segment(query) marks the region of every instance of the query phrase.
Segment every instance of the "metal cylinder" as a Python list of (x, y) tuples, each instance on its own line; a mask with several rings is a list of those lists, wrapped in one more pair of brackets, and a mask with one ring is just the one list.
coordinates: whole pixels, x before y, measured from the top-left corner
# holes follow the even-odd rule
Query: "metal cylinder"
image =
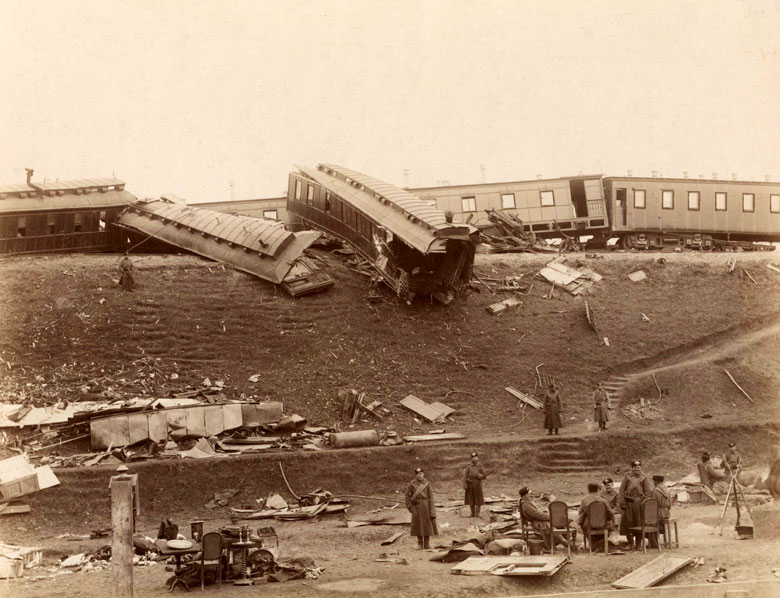
[(330, 441), (333, 446), (337, 448), (341, 448), (365, 446), (373, 446), (379, 444), (379, 437), (376, 430), (365, 430), (363, 431), (354, 431), (334, 433), (330, 435)]

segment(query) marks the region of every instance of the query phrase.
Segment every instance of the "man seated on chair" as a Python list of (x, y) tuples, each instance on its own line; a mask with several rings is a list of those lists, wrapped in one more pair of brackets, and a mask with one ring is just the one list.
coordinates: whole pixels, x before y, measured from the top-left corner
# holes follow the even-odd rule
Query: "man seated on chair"
[(701, 460), (697, 465), (701, 483), (709, 488), (716, 494), (726, 494), (728, 487), (726, 480), (728, 476), (725, 471), (717, 469), (713, 464), (709, 452), (703, 452)]
[[(614, 528), (614, 514), (608, 500), (599, 494), (599, 485), (596, 483), (588, 483), (587, 487), (588, 493), (581, 502), (578, 513), (577, 523), (581, 528), (583, 532), (584, 538), (588, 539), (588, 534), (590, 530), (589, 511), (590, 504), (597, 502), (602, 502), (606, 508), (606, 526), (603, 528), (611, 532)], [(593, 550), (604, 550), (603, 540), (600, 536), (595, 542), (591, 539)]]
[[(655, 486), (652, 492), (651, 497), (657, 500), (658, 504), (658, 527), (659, 533), (664, 533), (664, 522), (670, 518), (670, 510), (672, 503), (671, 494), (664, 483), (665, 476), (661, 475), (653, 475), (652, 479)], [(658, 539), (656, 534), (649, 537), (649, 543), (651, 548), (657, 548)], [(668, 534), (667, 530), (665, 533)]]
[[(519, 508), (522, 518), (530, 524), (539, 533), (543, 540), (546, 549), (552, 552), (551, 539), (551, 528), (549, 511), (545, 512), (539, 508), (533, 503), (531, 490), (526, 487), (522, 487), (519, 492), (520, 496)], [(568, 548), (569, 544), (560, 532), (555, 532), (554, 537), (555, 545), (559, 545)]]

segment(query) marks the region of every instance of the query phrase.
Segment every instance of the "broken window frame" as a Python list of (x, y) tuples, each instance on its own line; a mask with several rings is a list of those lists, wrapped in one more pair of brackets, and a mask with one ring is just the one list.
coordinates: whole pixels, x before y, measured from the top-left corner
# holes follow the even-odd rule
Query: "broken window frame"
[(634, 195), (634, 209), (646, 209), (646, 189), (633, 189)]
[[(728, 196), (727, 192), (715, 192), (715, 211), (727, 211), (728, 201)], [(722, 197), (722, 207), (719, 207), (719, 201)]]
[[(688, 191), (688, 211), (700, 211), (701, 199), (701, 195), (699, 191)], [(695, 198), (695, 202), (691, 201)]]
[(462, 212), (464, 213), (475, 212), (477, 211), (476, 204), (476, 196), (461, 196)]
[[(665, 189), (661, 191), (661, 208), (665, 210), (674, 210), (674, 190)], [(670, 200), (667, 206), (667, 197)]]
[(266, 209), (268, 210), (263, 210), (263, 218), (269, 219), (278, 220), (278, 210), (276, 209)]
[(742, 211), (746, 213), (751, 213), (755, 212), (755, 193), (743, 193)]
[(770, 194), (770, 203), (769, 201), (770, 209), (770, 213), (780, 213), (780, 194)]
[(555, 206), (555, 198), (553, 190), (540, 190), (540, 201), (542, 207), (550, 207)]
[[(499, 196), (501, 197), (502, 210), (508, 209), (512, 209), (516, 208), (516, 202), (514, 193), (503, 193)], [(511, 201), (506, 201), (509, 199)]]

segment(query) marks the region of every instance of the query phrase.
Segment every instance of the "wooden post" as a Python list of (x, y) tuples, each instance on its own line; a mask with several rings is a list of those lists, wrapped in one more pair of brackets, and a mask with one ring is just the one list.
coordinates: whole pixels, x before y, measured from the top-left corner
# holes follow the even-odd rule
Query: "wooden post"
[(132, 540), (133, 528), (133, 478), (128, 475), (119, 475), (111, 477), (112, 547), (111, 567), (114, 598), (133, 598), (133, 544)]

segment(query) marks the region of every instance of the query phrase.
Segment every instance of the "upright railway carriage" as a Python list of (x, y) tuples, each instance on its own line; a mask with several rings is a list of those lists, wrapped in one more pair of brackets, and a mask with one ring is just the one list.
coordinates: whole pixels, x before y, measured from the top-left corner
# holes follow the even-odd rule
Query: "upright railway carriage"
[(124, 190), (125, 182), (112, 178), (103, 179), (78, 180), (36, 184), (29, 181), (25, 184), (0, 186), (0, 255), (12, 255), (44, 253), (117, 251), (121, 243), (121, 232), (113, 224), (120, 211), (137, 198)]
[(403, 300), (410, 302), (417, 295), (434, 297), (446, 304), (465, 292), (470, 284), (474, 255), (479, 233), (474, 227), (449, 221), (443, 212), (404, 190), (357, 172), (335, 165), (321, 164), (317, 168), (299, 167), (299, 172), (290, 173), (287, 199), (288, 227), (293, 231), (309, 228), (317, 229), (345, 240), (378, 271), (381, 277)]
[(422, 200), (443, 211), (451, 211), (459, 220), (468, 221), (477, 226), (489, 226), (490, 222), (485, 213), (491, 209), (503, 211), (513, 214), (522, 220), (527, 231), (533, 232), (539, 237), (559, 237), (561, 231), (568, 234), (587, 235), (607, 230), (609, 225), (602, 185), (602, 175), (583, 176), (525, 181), (423, 188), (412, 189)]
[(691, 179), (605, 177), (604, 186), (612, 225), (610, 235), (618, 238), (623, 248), (661, 248), (669, 245), (696, 249), (722, 249), (755, 241), (780, 242), (780, 183)]

